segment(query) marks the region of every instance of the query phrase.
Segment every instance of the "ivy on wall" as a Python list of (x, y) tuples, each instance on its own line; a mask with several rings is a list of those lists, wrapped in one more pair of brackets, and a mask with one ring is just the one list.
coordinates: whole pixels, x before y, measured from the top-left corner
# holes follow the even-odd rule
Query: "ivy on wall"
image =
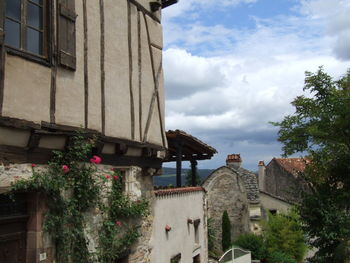
[[(53, 159), (48, 164), (47, 169), (40, 169), (33, 164), (33, 176), (28, 180), (21, 180), (12, 185), (12, 194), (20, 192), (38, 192), (44, 194), (46, 198), (47, 206), (43, 227), (44, 231), (50, 235), (56, 247), (56, 263), (85, 263), (94, 262), (107, 263), (114, 262), (121, 257), (126, 255), (139, 236), (139, 220), (148, 214), (148, 201), (143, 199), (133, 200), (123, 192), (123, 175), (116, 168), (106, 174), (102, 174), (96, 169), (101, 160), (98, 156), (93, 156), (88, 163), (93, 148), (94, 140), (87, 140), (84, 135), (78, 134), (72, 140), (70, 147), (64, 152), (55, 151)], [(86, 230), (86, 217), (89, 212), (96, 211), (97, 208), (100, 212), (101, 220), (100, 224), (96, 225), (98, 235), (97, 246), (93, 252), (88, 249), (88, 241)]]

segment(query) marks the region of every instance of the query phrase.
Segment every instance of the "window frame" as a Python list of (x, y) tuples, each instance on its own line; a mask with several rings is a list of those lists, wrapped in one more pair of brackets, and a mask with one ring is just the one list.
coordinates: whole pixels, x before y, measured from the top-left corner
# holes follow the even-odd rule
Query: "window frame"
[[(27, 24), (27, 15), (26, 15), (28, 8), (27, 8), (29, 0), (21, 0), (21, 19), (20, 23), (21, 27), (20, 32), (20, 49), (6, 44), (6, 30), (5, 33), (5, 37), (4, 46), (7, 53), (13, 55), (22, 57), (28, 60), (42, 64), (46, 66), (52, 66), (53, 42), (53, 20), (53, 5), (51, 0), (43, 0), (43, 28), (42, 32), (43, 36), (43, 51), (44, 55), (37, 54), (33, 53), (28, 50), (23, 48), (27, 42), (27, 27), (32, 27)], [(6, 12), (5, 13), (4, 20), (8, 19), (13, 20), (13, 19), (7, 17)]]

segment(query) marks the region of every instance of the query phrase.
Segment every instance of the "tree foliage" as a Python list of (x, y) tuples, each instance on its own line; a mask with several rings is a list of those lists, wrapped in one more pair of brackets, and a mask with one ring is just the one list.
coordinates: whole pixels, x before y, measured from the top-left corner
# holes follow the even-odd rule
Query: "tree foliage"
[[(186, 182), (186, 186), (192, 186), (192, 170), (188, 170), (186, 174), (186, 179), (185, 177)], [(201, 183), (201, 178), (199, 174), (198, 173), (197, 171), (195, 177), (196, 181), (196, 185), (200, 185), (202, 182)]]
[(248, 234), (243, 234), (238, 237), (237, 240), (235, 240), (233, 244), (236, 246), (243, 248), (243, 249), (251, 251), (252, 259), (258, 260), (262, 259), (266, 257), (266, 248), (263, 236), (259, 236), (252, 233), (246, 233)]
[(226, 209), (223, 213), (222, 220), (222, 250), (224, 251), (228, 250), (231, 246), (231, 223), (227, 212)]
[(293, 259), (297, 262), (301, 262), (304, 257), (307, 250), (306, 242), (303, 230), (302, 229), (299, 217), (295, 210), (291, 210), (286, 214), (281, 214), (271, 215), (270, 213), (268, 220), (265, 224), (264, 229), (264, 237), (266, 244), (267, 251), (270, 256), (274, 255), (277, 253), (282, 253), (289, 257)]
[(320, 67), (316, 73), (306, 72), (304, 91), (309, 93), (309, 96), (304, 95), (296, 97), (292, 103), (295, 108), (295, 113), (285, 117), (282, 122), (272, 124), (280, 127), (279, 134), (279, 141), (283, 143), (284, 155), (290, 155), (296, 153), (306, 153), (311, 161), (304, 173), (305, 178), (313, 190), (311, 194), (305, 194), (299, 208), (305, 230), (310, 239), (310, 243), (318, 249), (313, 261), (320, 262), (335, 263), (334, 252), (339, 245), (350, 240), (350, 129), (350, 69), (340, 80), (335, 80), (331, 77)]

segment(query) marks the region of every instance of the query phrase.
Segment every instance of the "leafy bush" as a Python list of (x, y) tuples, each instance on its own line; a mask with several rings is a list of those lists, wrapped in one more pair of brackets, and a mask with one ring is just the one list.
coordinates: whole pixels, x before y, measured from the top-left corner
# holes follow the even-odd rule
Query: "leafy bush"
[(231, 247), (231, 225), (229, 217), (227, 211), (225, 210), (222, 217), (222, 250), (225, 251)]
[(266, 245), (269, 255), (273, 255), (278, 252), (280, 252), (290, 256), (296, 259), (296, 262), (301, 262), (304, 257), (307, 250), (306, 242), (302, 227), (299, 221), (299, 215), (293, 210), (291, 210), (286, 214), (269, 215), (269, 220), (265, 223), (264, 232), (264, 237), (266, 241)]
[(262, 236), (260, 236), (250, 233), (246, 234), (243, 234), (239, 236), (237, 240), (233, 243), (236, 246), (243, 248), (243, 249), (251, 251), (252, 259), (260, 260), (266, 257), (266, 247)]
[(273, 252), (269, 257), (269, 262), (272, 263), (296, 263), (298, 262), (289, 255), (282, 252)]

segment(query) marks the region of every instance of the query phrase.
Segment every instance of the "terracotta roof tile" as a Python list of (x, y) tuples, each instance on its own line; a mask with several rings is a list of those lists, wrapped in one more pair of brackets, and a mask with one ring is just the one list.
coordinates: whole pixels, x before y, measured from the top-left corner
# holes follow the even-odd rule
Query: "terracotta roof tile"
[(197, 187), (185, 187), (177, 188), (165, 189), (153, 191), (156, 196), (161, 196), (170, 195), (186, 193), (197, 192), (205, 191), (203, 187), (199, 186), (195, 186)]
[(309, 160), (308, 160), (304, 158), (274, 158), (279, 165), (281, 166), (288, 172), (295, 175), (296, 174), (300, 172), (304, 172), (305, 169), (307, 164), (309, 163)]

